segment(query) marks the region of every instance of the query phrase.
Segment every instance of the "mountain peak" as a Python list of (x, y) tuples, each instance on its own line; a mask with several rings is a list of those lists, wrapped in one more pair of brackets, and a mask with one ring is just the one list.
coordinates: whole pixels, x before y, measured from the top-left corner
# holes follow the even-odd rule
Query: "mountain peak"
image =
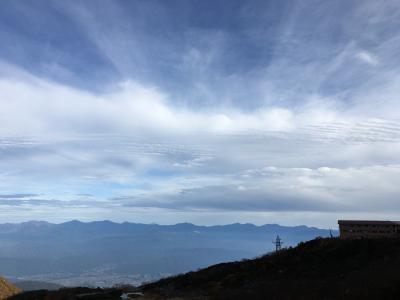
[(21, 225), (24, 225), (32, 227), (37, 227), (48, 226), (52, 224), (50, 223), (45, 221), (41, 221), (34, 220), (30, 221), (29, 221), (21, 223)]
[(61, 224), (68, 225), (75, 225), (84, 224), (84, 223), (78, 220), (73, 220), (69, 221)]

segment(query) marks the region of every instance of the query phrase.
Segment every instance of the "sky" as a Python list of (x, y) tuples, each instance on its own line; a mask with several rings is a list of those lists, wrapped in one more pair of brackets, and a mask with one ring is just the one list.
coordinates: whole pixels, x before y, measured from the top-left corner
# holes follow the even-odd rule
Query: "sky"
[(399, 1), (353, 0), (221, 1), (186, 0), (156, 1), (151, 0), (45, 1), (2, 0), (0, 11), (0, 222), (18, 222), (30, 220), (45, 220), (57, 223), (74, 219), (85, 221), (105, 220), (168, 224), (187, 222), (205, 225), (235, 223), (305, 225), (336, 228), (338, 219), (400, 219), (400, 7)]

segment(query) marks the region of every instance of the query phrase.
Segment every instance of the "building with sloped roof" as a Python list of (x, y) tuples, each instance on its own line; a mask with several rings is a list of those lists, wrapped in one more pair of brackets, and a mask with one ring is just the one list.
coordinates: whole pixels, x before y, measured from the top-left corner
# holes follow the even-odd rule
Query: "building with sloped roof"
[(365, 238), (371, 238), (394, 237), (400, 237), (400, 221), (386, 221), (364, 220), (340, 220), (338, 221), (340, 233), (340, 238), (344, 239)]

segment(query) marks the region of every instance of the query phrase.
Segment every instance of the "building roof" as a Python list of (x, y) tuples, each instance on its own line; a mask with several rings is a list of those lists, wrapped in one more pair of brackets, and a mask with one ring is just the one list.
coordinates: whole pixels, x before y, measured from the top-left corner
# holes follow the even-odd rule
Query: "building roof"
[(400, 221), (391, 221), (373, 220), (338, 220), (338, 224), (341, 225), (400, 225)]

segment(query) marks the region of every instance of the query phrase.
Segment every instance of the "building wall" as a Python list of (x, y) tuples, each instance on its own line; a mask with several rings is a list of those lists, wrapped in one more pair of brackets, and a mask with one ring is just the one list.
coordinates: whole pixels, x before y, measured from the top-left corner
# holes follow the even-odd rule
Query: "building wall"
[(384, 237), (400, 237), (400, 225), (388, 224), (339, 224), (340, 234), (340, 238), (358, 238), (369, 237), (373, 238)]

